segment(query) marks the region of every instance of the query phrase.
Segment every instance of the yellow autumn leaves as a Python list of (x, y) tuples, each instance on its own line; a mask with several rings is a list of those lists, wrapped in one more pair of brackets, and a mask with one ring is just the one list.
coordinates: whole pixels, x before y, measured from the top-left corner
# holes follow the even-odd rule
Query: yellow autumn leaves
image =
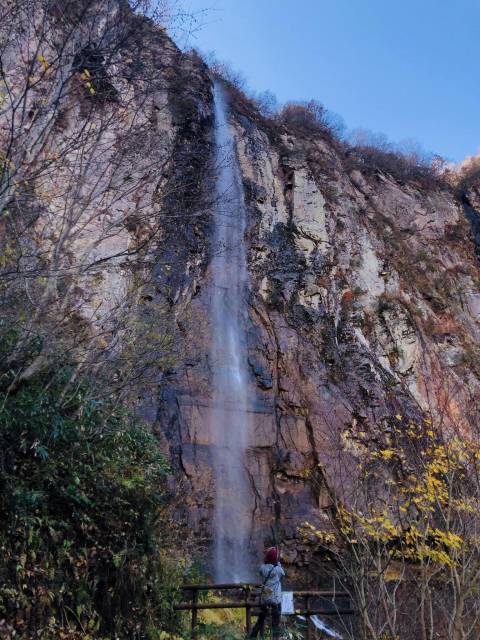
[(395, 426), (404, 419), (398, 413), (394, 418), (394, 437), (388, 437), (388, 446), (370, 443), (362, 458), (357, 460), (357, 489), (355, 499), (336, 503), (335, 518), (337, 536), (318, 531), (306, 522), (301, 529), (322, 544), (344, 543), (353, 547), (379, 545), (389, 549), (392, 558), (416, 563), (420, 562), (443, 567), (452, 567), (458, 562), (463, 550), (478, 546), (478, 539), (468, 532), (477, 530), (472, 524), (472, 518), (476, 518), (480, 505), (480, 486), (475, 483), (480, 477), (480, 445), (464, 434), (443, 439), (436, 435), (428, 418), (418, 425), (412, 422)]
[[(92, 81), (91, 73), (86, 67), (79, 76), (86, 89), (91, 96), (95, 95), (96, 91)], [(42, 69), (42, 75), (44, 75), (48, 72), (50, 68), (50, 64), (46, 58), (43, 54), (38, 54), (37, 59)], [(30, 84), (33, 84), (38, 80), (35, 78), (30, 76)]]
[(88, 69), (84, 69), (80, 76), (80, 77), (89, 93), (94, 96), (96, 92), (92, 82), (91, 75)]

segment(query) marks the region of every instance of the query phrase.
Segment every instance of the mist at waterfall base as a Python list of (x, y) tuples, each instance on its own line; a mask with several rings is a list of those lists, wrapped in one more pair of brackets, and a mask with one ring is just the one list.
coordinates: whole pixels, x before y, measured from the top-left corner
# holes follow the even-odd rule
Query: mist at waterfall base
[(216, 582), (245, 581), (252, 577), (252, 565), (249, 544), (253, 506), (253, 496), (245, 464), (250, 435), (250, 422), (248, 410), (252, 403), (249, 393), (246, 337), (248, 278), (245, 243), (246, 211), (242, 184), (233, 135), (228, 122), (228, 107), (223, 88), (219, 83), (214, 83), (216, 192), (212, 252), (212, 290), (211, 311), (212, 345), (210, 359), (212, 386), (212, 408), (210, 414), (210, 431), (212, 439), (212, 463), (216, 488), (214, 512), (213, 571)]

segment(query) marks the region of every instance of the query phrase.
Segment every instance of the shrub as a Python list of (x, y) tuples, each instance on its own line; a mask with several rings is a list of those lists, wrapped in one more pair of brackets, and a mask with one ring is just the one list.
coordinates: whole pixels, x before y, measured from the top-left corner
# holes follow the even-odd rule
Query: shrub
[[(182, 563), (178, 561), (173, 550), (173, 536), (177, 535), (169, 517), (166, 484), (167, 465), (152, 434), (134, 419), (109, 403), (89, 400), (87, 380), (64, 397), (69, 368), (55, 364), (51, 369), (25, 383), (13, 394), (8, 392), (13, 373), (4, 368), (0, 380), (0, 505), (0, 619), (15, 629), (19, 639), (75, 637), (75, 632), (89, 633), (89, 637), (156, 638), (161, 629), (173, 628), (172, 596), (181, 578)], [(14, 331), (2, 328), (0, 355), (5, 363)]]
[(338, 139), (342, 136), (344, 129), (343, 121), (337, 116), (329, 111), (319, 102), (315, 100), (311, 100), (307, 102), (290, 102), (284, 105), (278, 115), (278, 120), (287, 126), (305, 133), (319, 133), (324, 135), (331, 139)]
[(370, 145), (368, 146), (357, 146), (347, 147), (345, 153), (346, 166), (349, 170), (355, 168), (365, 172), (381, 171), (389, 174), (400, 182), (407, 182), (416, 181), (426, 188), (447, 187), (442, 171), (441, 164), (438, 160), (428, 162), (415, 155), (408, 155), (393, 149), (386, 149)]
[(225, 82), (239, 91), (246, 94), (247, 90), (247, 82), (245, 76), (240, 72), (234, 69), (229, 63), (212, 59), (210, 66), (210, 68), (214, 76), (221, 78)]
[(276, 96), (271, 92), (267, 90), (262, 92), (256, 93), (252, 98), (257, 104), (260, 113), (263, 117), (268, 118), (273, 117), (277, 113), (278, 109), (278, 104)]
[(372, 132), (364, 129), (357, 129), (350, 133), (349, 141), (344, 148), (345, 163), (348, 169), (358, 169), (366, 173), (380, 171), (387, 173), (400, 182), (409, 182), (416, 181), (426, 188), (448, 187), (444, 171), (445, 162), (440, 156), (429, 154), (422, 150), (419, 144), (414, 141), (408, 141), (401, 144), (394, 144), (389, 142), (385, 134)]
[(210, 69), (214, 77), (222, 82), (232, 104), (234, 104), (236, 113), (249, 119), (250, 121), (259, 123), (264, 130), (269, 136), (272, 141), (278, 137), (278, 131), (276, 125), (275, 118), (278, 108), (277, 100), (274, 94), (268, 91), (254, 93), (249, 90), (245, 79), (243, 75), (235, 70), (227, 63), (218, 61), (212, 54), (203, 57), (203, 59)]
[[(439, 156), (433, 156), (423, 151), (416, 141), (406, 141), (401, 144), (392, 144), (384, 134), (358, 129), (350, 132), (347, 141), (345, 124), (341, 117), (330, 111), (318, 100), (288, 102), (279, 109), (275, 96), (268, 92), (253, 94), (248, 91), (246, 81), (243, 75), (232, 69), (228, 63), (220, 62), (212, 55), (203, 58), (215, 77), (222, 80), (237, 113), (259, 123), (267, 133), (273, 142), (278, 141), (279, 131), (282, 125), (303, 136), (319, 136), (331, 144), (343, 161), (347, 170), (358, 169), (366, 173), (385, 172), (400, 182), (418, 182), (422, 188), (428, 189), (449, 188), (448, 176), (445, 170), (445, 161)], [(480, 175), (480, 160), (476, 172), (472, 169), (472, 175)], [(328, 165), (323, 167), (325, 171), (329, 169)]]
[(461, 164), (454, 174), (455, 176), (455, 182), (460, 189), (467, 190), (474, 186), (480, 186), (480, 156), (470, 158)]

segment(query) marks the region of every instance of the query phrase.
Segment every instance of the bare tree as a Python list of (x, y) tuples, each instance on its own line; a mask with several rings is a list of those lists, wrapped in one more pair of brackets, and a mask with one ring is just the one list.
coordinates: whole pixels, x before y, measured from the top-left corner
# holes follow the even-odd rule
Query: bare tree
[[(153, 368), (168, 354), (171, 344), (163, 309), (158, 307), (155, 328), (130, 309), (143, 299), (164, 226), (166, 211), (171, 218), (173, 207), (165, 205), (181, 193), (198, 194), (201, 175), (180, 172), (174, 161), (179, 145), (171, 119), (172, 86), (177, 82), (180, 53), (155, 21), (165, 15), (165, 6), (143, 1), (129, 4), (120, 0), (71, 2), (11, 0), (3, 4), (0, 36), (0, 209), (3, 231), (0, 277), (5, 312), (21, 327), (11, 358), (17, 372), (10, 391), (41, 370), (54, 351), (74, 352), (77, 366), (72, 385), (82, 368), (92, 365), (99, 376), (104, 367), (120, 389)], [(23, 357), (35, 336), (41, 336), (41, 346), (28, 362)], [(185, 217), (204, 213), (201, 201), (177, 213)], [(190, 144), (190, 158), (197, 152)]]
[(331, 531), (318, 531), (307, 523), (303, 530), (322, 554), (330, 558), (330, 570), (355, 603), (357, 625), (353, 631), (346, 625), (344, 631), (350, 637), (380, 640), (411, 637), (412, 633), (423, 640), (442, 638), (450, 640), (472, 640), (477, 637), (480, 620), (480, 600), (477, 587), (480, 574), (479, 518), (480, 494), (479, 474), (480, 440), (475, 420), (466, 432), (464, 423), (457, 429), (449, 419), (442, 422), (449, 428), (440, 429), (429, 416), (417, 421), (398, 414), (375, 427), (375, 439), (358, 423), (354, 423), (344, 435), (344, 449), (338, 452), (336, 479), (321, 474), (322, 487), (330, 496), (331, 506), (329, 510)]

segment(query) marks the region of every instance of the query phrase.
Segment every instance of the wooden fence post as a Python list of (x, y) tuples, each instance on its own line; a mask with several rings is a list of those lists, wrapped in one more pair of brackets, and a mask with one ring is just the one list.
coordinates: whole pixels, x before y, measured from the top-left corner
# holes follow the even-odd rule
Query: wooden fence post
[(246, 633), (250, 635), (251, 629), (251, 608), (249, 602), (250, 588), (247, 584), (244, 588), (246, 607)]
[(198, 611), (195, 605), (198, 603), (198, 590), (193, 588), (192, 593), (192, 600), (193, 608), (192, 606), (191, 629), (191, 639), (196, 640), (196, 629), (197, 623)]

